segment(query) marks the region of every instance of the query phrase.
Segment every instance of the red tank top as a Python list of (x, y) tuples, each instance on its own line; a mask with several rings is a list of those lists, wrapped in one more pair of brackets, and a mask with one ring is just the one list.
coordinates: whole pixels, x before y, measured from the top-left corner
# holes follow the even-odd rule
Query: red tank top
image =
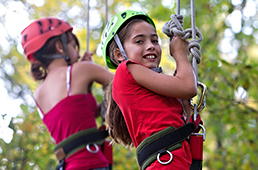
[[(130, 72), (127, 67), (128, 62), (136, 64), (140, 64), (129, 60), (128, 61), (121, 63), (117, 69), (114, 77), (113, 84), (112, 94), (114, 99), (118, 105), (122, 112), (129, 131), (130, 135), (135, 146), (136, 147), (146, 138), (157, 132), (162, 130), (170, 126), (177, 128), (182, 126), (185, 124), (181, 118), (182, 108), (181, 104), (178, 99), (157, 94), (145, 88), (137, 83)], [(191, 156), (189, 144), (185, 140), (182, 147), (172, 152), (173, 156), (174, 156), (173, 160), (170, 164), (165, 166), (160, 164), (157, 161), (147, 168), (152, 169), (169, 169), (169, 167), (177, 170), (190, 168), (191, 160)], [(164, 157), (168, 156), (168, 161), (169, 156), (164, 154)]]
[[(70, 96), (70, 88), (71, 72), (72, 68), (70, 65), (67, 70), (67, 84), (68, 96), (62, 100), (50, 110), (47, 114), (44, 114), (37, 104), (39, 113), (43, 115), (43, 121), (48, 129), (51, 135), (55, 140), (56, 144), (63, 140), (69, 136), (79, 131), (91, 128), (96, 128), (97, 126), (95, 120), (95, 112), (97, 105), (97, 103), (92, 93), (84, 94), (79, 94)], [(97, 152), (96, 154), (88, 152), (84, 147), (70, 156), (65, 160), (66, 164), (66, 170), (79, 169), (90, 169), (104, 167), (108, 167), (108, 162), (107, 160), (101, 151)]]

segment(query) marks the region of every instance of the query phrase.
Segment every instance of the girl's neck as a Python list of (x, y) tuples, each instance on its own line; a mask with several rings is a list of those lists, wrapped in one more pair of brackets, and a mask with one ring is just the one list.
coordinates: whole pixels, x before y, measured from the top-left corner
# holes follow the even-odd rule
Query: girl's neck
[(59, 59), (55, 59), (49, 64), (48, 69), (49, 73), (52, 69), (53, 70), (59, 67), (68, 66), (67, 62), (63, 59), (61, 58), (57, 58)]

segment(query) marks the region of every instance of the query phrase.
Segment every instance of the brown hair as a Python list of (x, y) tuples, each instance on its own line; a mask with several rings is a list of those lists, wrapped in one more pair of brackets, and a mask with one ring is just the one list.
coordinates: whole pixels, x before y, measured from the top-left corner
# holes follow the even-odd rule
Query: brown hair
[[(105, 94), (106, 96), (107, 101), (106, 106), (107, 107), (106, 122), (108, 126), (109, 133), (114, 142), (125, 144), (123, 145), (128, 146), (132, 147), (133, 143), (130, 135), (124, 118), (120, 109), (117, 104), (114, 100), (112, 96), (112, 88), (113, 82), (111, 82), (108, 87)], [(122, 44), (123, 46), (125, 41), (130, 34), (133, 26), (136, 23), (140, 22), (144, 22), (146, 20), (135, 18), (131, 20), (117, 33)], [(109, 51), (110, 60), (115, 64), (116, 64), (118, 67), (119, 63), (115, 58), (113, 54), (113, 51), (117, 48), (118, 48), (116, 43), (113, 39), (109, 45), (108, 47)]]
[[(48, 68), (49, 64), (55, 59), (49, 58), (41, 57), (42, 55), (51, 54), (55, 54), (56, 52), (55, 43), (59, 41), (61, 42), (61, 34), (60, 36), (50, 37), (52, 38), (48, 39), (44, 46), (34, 54), (34, 58), (36, 59), (36, 62), (32, 63), (31, 66), (31, 71), (32, 77), (36, 80), (43, 80), (46, 78), (48, 70)], [(71, 42), (74, 38), (79, 51), (79, 42), (76, 36), (77, 35), (75, 35), (69, 31), (65, 33), (67, 39), (67, 43)]]

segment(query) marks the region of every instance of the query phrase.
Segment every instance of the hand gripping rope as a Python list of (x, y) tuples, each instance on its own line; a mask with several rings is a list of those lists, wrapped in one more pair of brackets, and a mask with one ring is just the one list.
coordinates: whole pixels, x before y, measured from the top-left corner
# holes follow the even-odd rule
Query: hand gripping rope
[[(165, 23), (162, 29), (162, 30), (170, 39), (170, 41), (173, 36), (179, 36), (184, 40), (191, 38), (193, 38), (189, 41), (189, 45), (188, 47), (190, 54), (192, 65), (197, 81), (197, 86), (201, 88), (201, 95), (198, 104), (194, 103), (194, 105), (191, 99), (191, 107), (194, 111), (194, 112), (191, 118), (191, 121), (195, 121), (197, 119), (198, 113), (199, 112), (203, 110), (205, 106), (205, 103), (206, 85), (198, 81), (198, 65), (201, 61), (200, 44), (198, 44), (202, 41), (203, 37), (201, 33), (198, 30), (195, 25), (195, 7), (194, 0), (191, 0), (191, 20), (192, 28), (183, 30), (183, 17), (180, 13), (180, 0), (177, 0), (177, 15), (173, 14), (171, 16), (171, 20)], [(192, 165), (190, 169), (193, 170), (199, 169), (198, 170), (202, 169), (203, 151), (203, 141), (205, 140), (205, 136), (206, 132), (204, 127), (200, 123), (199, 126), (198, 130), (191, 134), (190, 137), (190, 143), (191, 151), (193, 159)], [(203, 133), (198, 133), (201, 127), (202, 131), (203, 129)], [(195, 39), (197, 35), (198, 39)]]

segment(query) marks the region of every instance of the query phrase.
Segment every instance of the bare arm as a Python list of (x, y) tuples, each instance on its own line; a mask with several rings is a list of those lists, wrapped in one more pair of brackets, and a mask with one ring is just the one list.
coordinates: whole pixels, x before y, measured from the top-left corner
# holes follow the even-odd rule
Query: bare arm
[[(84, 63), (85, 63), (86, 60), (88, 64), (84, 64), (89, 66), (83, 66), (84, 71), (89, 73), (89, 77), (91, 81), (95, 81), (103, 85), (104, 88), (108, 85), (110, 81), (110, 77), (113, 78), (113, 74), (109, 72), (109, 71), (98, 65), (94, 63), (92, 59), (93, 53), (94, 52), (85, 52), (82, 58), (81, 57), (81, 62)], [(86, 69), (86, 67), (89, 67), (89, 69)], [(92, 63), (92, 65), (90, 64), (88, 63)]]
[(175, 76), (166, 75), (157, 73), (147, 68), (137, 64), (131, 64), (133, 63), (128, 64), (128, 68), (132, 74), (137, 83), (154, 92), (159, 94), (177, 98), (185, 99), (189, 99), (193, 97), (197, 94), (197, 85), (195, 76), (193, 72), (192, 66), (188, 60), (188, 51), (187, 47), (189, 42), (182, 40), (178, 37), (174, 37), (170, 44), (170, 53), (174, 58), (176, 62), (177, 66), (177, 72)]
[(101, 66), (97, 64), (89, 62), (86, 62), (88, 63), (84, 65), (86, 66), (83, 66), (86, 73), (88, 73), (88, 75), (87, 77), (90, 82), (92, 82), (94, 81), (100, 84), (105, 88), (109, 84), (113, 77), (115, 75)]
[(96, 82), (102, 85), (104, 89), (110, 83), (113, 77), (113, 73), (110, 72), (101, 66), (90, 61), (81, 61), (83, 62), (78, 62), (74, 64), (73, 65), (72, 78), (72, 82), (71, 93), (74, 94), (78, 94), (89, 93), (91, 90), (91, 86), (93, 82)]

